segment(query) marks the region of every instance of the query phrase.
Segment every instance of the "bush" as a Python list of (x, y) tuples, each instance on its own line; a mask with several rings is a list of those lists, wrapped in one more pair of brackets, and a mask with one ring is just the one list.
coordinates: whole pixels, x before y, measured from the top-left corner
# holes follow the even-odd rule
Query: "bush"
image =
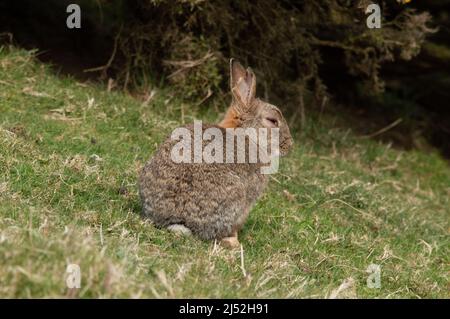
[[(221, 0), (125, 0), (103, 1), (79, 0), (83, 13), (84, 32), (91, 30), (90, 39), (87, 35), (77, 40), (90, 41), (89, 53), (105, 52), (105, 44), (100, 50), (98, 44), (107, 39), (111, 42), (105, 67), (98, 69), (103, 76), (113, 77), (125, 88), (137, 87), (159, 78), (170, 81), (178, 95), (188, 99), (200, 102), (211, 95), (227, 88), (228, 58), (234, 57), (253, 67), (258, 74), (260, 94), (276, 101), (277, 96), (282, 97), (285, 102), (289, 96), (298, 105), (298, 97), (309, 96), (321, 101), (326, 95), (326, 76), (335, 72), (344, 72), (352, 76), (351, 80), (359, 82), (369, 92), (376, 93), (383, 90), (383, 82), (379, 74), (383, 62), (410, 59), (418, 53), (426, 35), (432, 31), (427, 25), (430, 20), (430, 14), (416, 12), (407, 5), (403, 5), (394, 0), (378, 1), (382, 7), (383, 25), (382, 29), (367, 29), (365, 11), (371, 0), (307, 0), (299, 1), (289, 0), (241, 1)], [(16, 12), (21, 12), (24, 6), (18, 3), (25, 2), (32, 12), (46, 11), (40, 15), (47, 21), (55, 21), (51, 8), (64, 13), (63, 6), (75, 1), (65, 0), (48, 0), (44, 6), (37, 1), (19, 0), (6, 6), (15, 6)], [(56, 28), (52, 27), (34, 37), (47, 36), (41, 41), (47, 41)], [(63, 25), (62, 19), (53, 25)]]

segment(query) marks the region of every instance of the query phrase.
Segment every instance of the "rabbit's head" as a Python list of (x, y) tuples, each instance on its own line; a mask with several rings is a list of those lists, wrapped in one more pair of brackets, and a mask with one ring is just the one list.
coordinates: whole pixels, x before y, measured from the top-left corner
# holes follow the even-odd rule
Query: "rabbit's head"
[(246, 69), (237, 61), (230, 59), (230, 87), (233, 99), (230, 107), (224, 120), (219, 124), (224, 127), (259, 128), (265, 128), (270, 129), (275, 128), (279, 128), (279, 143), (281, 155), (286, 155), (292, 147), (293, 142), (288, 125), (280, 110), (275, 106), (261, 100), (255, 96), (256, 92), (256, 77), (250, 67)]

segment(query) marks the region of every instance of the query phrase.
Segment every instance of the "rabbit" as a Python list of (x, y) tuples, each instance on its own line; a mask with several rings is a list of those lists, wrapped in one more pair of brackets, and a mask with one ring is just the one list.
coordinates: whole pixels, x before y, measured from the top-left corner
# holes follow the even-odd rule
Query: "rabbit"
[[(193, 234), (204, 240), (217, 240), (227, 248), (239, 247), (238, 232), (244, 224), (250, 211), (257, 200), (263, 193), (268, 181), (268, 175), (261, 172), (262, 162), (251, 163), (248, 159), (241, 163), (176, 163), (171, 158), (171, 150), (178, 141), (169, 137), (158, 149), (153, 157), (144, 166), (139, 177), (139, 191), (143, 208), (143, 215), (151, 220), (158, 227), (164, 227), (175, 232), (186, 234)], [(285, 156), (294, 144), (287, 124), (280, 110), (275, 106), (256, 98), (256, 76), (250, 68), (245, 69), (239, 62), (230, 59), (230, 87), (232, 95), (232, 102), (223, 120), (217, 125), (202, 125), (203, 132), (209, 128), (216, 128), (225, 135), (229, 128), (279, 128), (279, 155)], [(189, 125), (184, 128), (193, 133), (193, 126)]]

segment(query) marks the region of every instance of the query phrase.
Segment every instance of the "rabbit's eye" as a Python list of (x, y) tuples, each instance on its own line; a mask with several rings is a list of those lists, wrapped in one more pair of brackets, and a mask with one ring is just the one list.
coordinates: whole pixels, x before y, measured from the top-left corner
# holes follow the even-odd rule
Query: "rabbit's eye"
[(268, 117), (265, 119), (270, 122), (272, 124), (277, 127), (278, 125), (278, 120), (274, 118)]

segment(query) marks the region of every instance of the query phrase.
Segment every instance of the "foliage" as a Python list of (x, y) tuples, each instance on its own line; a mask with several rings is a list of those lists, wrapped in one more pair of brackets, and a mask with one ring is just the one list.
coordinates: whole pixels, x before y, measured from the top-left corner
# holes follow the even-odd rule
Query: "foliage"
[[(0, 13), (3, 24), (9, 25), (17, 40), (29, 37), (28, 41), (44, 50), (59, 50), (64, 42), (70, 53), (84, 58), (91, 57), (98, 61), (93, 70), (105, 78), (110, 77), (126, 89), (147, 86), (159, 79), (167, 80), (173, 85), (173, 93), (188, 100), (200, 103), (213, 94), (226, 91), (229, 57), (238, 58), (255, 69), (259, 80), (260, 95), (271, 98), (275, 102), (290, 102), (298, 105), (299, 98), (310, 97), (322, 103), (332, 82), (350, 81), (360, 83), (367, 95), (376, 94), (384, 90), (384, 82), (380, 76), (381, 68), (386, 62), (409, 60), (419, 53), (426, 35), (434, 31), (429, 27), (431, 16), (425, 12), (416, 12), (411, 5), (392, 0), (378, 1), (382, 8), (382, 29), (369, 29), (366, 24), (366, 9), (372, 0), (352, 0), (268, 0), (262, 1), (240, 0), (120, 0), (106, 1), (77, 0), (82, 9), (83, 27), (78, 32), (67, 30), (61, 17), (65, 17), (65, 6), (74, 1), (66, 0), (49, 0), (44, 4), (29, 0), (20, 0), (6, 4), (0, 4)], [(23, 18), (34, 28), (27, 28), (17, 23)], [(29, 8), (33, 15), (23, 13), (23, 8)], [(335, 73), (339, 73), (332, 80), (327, 79)], [(346, 91), (330, 92), (345, 95)]]
[(347, 72), (355, 76), (357, 80), (367, 84), (367, 92), (377, 93), (383, 90), (383, 82), (380, 76), (380, 69), (383, 63), (399, 59), (408, 60), (417, 55), (427, 34), (434, 31), (427, 26), (431, 18), (428, 13), (419, 13), (394, 1), (382, 1), (383, 24), (381, 29), (367, 29), (365, 11), (371, 1), (348, 1), (336, 0), (304, 1), (270, 0), (266, 1), (166, 0), (148, 0), (144, 1), (128, 1), (122, 5), (128, 9), (126, 19), (122, 20), (118, 39), (119, 55), (124, 59), (117, 59), (112, 67), (126, 86), (132, 83), (140, 83), (143, 74), (158, 70), (170, 78), (180, 96), (199, 99), (219, 90), (219, 86), (226, 88), (227, 61), (229, 57), (239, 58), (261, 73), (259, 77), (264, 95), (290, 96), (294, 99), (307, 90), (312, 91), (317, 98), (323, 98), (326, 94), (326, 87), (320, 73), (321, 65), (344, 64)]

